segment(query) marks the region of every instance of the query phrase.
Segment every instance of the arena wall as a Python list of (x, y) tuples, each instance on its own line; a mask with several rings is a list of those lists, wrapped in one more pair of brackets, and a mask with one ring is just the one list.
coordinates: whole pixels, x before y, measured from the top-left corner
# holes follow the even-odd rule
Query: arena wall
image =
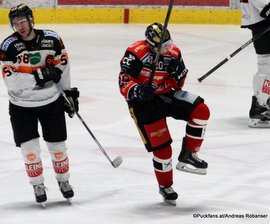
[[(32, 8), (34, 12), (36, 23), (120, 23), (150, 23), (156, 21), (164, 21), (164, 20), (170, 0), (101, 0), (103, 1), (97, 0), (0, 0), (0, 24), (7, 24), (8, 22), (7, 16), (10, 8), (15, 5), (22, 3), (26, 4)], [(240, 24), (241, 12), (239, 9), (239, 4), (237, 0), (175, 0), (170, 22), (175, 24), (179, 23), (190, 24)]]

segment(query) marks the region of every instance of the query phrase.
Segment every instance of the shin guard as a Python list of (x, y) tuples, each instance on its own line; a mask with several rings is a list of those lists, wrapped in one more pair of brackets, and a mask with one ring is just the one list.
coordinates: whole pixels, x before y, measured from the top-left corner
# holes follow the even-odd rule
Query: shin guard
[(185, 147), (191, 151), (192, 153), (194, 152), (198, 152), (203, 141), (206, 128), (207, 124), (207, 122), (210, 116), (210, 112), (209, 109), (206, 104), (202, 103), (200, 103), (191, 113), (188, 122), (186, 126), (185, 145)]
[(166, 187), (168, 187), (172, 185), (173, 184), (173, 180), (172, 161), (172, 149), (170, 145), (166, 147), (155, 151), (153, 153), (153, 164), (155, 172), (155, 173), (159, 186)]
[(69, 178), (69, 162), (68, 157), (66, 152), (67, 148), (66, 147), (65, 142), (58, 142), (54, 143), (50, 142), (46, 142), (51, 155), (53, 165), (56, 176), (57, 181), (67, 181)]
[(30, 181), (30, 184), (34, 185), (38, 185), (43, 183), (44, 179), (42, 173), (43, 175), (43, 169), (42, 162), (40, 156), (41, 151), (38, 138), (36, 138), (21, 144), (21, 151), (23, 155), (25, 164), (26, 171)]

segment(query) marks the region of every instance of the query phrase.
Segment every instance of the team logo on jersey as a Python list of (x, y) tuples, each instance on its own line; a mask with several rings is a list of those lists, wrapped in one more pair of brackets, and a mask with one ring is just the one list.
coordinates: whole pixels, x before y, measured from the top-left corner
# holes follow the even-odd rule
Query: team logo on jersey
[(55, 62), (54, 56), (52, 55), (48, 55), (45, 60), (46, 66), (54, 66)]
[(54, 44), (54, 41), (52, 40), (43, 39), (41, 42), (41, 47), (46, 48), (53, 48)]
[(17, 51), (21, 51), (25, 49), (26, 49), (26, 47), (24, 43), (20, 42), (15, 44), (14, 45), (17, 50)]
[(30, 61), (31, 64), (34, 65), (38, 64), (41, 60), (41, 55), (38, 51), (37, 53), (29, 53)]
[(140, 45), (133, 50), (136, 52), (137, 52), (146, 48), (146, 46), (144, 45)]

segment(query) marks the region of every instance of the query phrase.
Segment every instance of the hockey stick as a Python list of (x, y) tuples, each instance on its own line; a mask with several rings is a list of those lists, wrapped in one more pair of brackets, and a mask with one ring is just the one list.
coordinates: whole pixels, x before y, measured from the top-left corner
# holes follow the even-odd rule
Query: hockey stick
[(210, 70), (205, 74), (199, 78), (198, 79), (199, 82), (201, 82), (206, 78), (220, 67), (227, 62), (233, 57), (246, 47), (253, 42), (258, 39), (266, 33), (269, 32), (270, 28), (270, 27), (268, 28), (262, 32), (255, 36), (240, 47), (231, 54), (226, 58), (219, 63)]
[(157, 51), (154, 62), (153, 62), (152, 66), (152, 70), (149, 81), (149, 85), (151, 86), (153, 81), (154, 75), (156, 71), (156, 67), (158, 63), (161, 54), (161, 50), (163, 42), (165, 38), (165, 36), (167, 29), (171, 13), (174, 4), (174, 0), (170, 0), (170, 3), (167, 12), (165, 20), (163, 27), (163, 29), (161, 33), (161, 36)]
[[(101, 151), (105, 156), (114, 168), (116, 168), (121, 165), (123, 161), (122, 158), (123, 157), (118, 156), (112, 161), (108, 155), (105, 150), (101, 145), (92, 132), (83, 119), (79, 113), (74, 109), (75, 113), (79, 119), (91, 136), (95, 142), (98, 146)], [(72, 103), (69, 101), (64, 91), (58, 85), (57, 88), (58, 90), (64, 98), (67, 103), (71, 106), (73, 107)]]

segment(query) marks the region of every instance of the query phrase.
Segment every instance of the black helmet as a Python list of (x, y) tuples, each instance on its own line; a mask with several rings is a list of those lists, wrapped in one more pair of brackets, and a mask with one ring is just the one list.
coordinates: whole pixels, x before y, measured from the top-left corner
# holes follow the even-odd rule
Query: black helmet
[(20, 4), (11, 8), (8, 17), (9, 15), (10, 24), (15, 17), (24, 16), (29, 20), (31, 18), (33, 18), (33, 14), (32, 10), (26, 5), (24, 4)]
[[(163, 29), (163, 25), (160, 25), (162, 24), (156, 22), (148, 26), (145, 32), (145, 36), (147, 41), (150, 45), (154, 47), (158, 47), (159, 44), (161, 40), (161, 34)], [(163, 43), (165, 43), (170, 40), (171, 40), (170, 34), (168, 30), (166, 28), (165, 37)]]

